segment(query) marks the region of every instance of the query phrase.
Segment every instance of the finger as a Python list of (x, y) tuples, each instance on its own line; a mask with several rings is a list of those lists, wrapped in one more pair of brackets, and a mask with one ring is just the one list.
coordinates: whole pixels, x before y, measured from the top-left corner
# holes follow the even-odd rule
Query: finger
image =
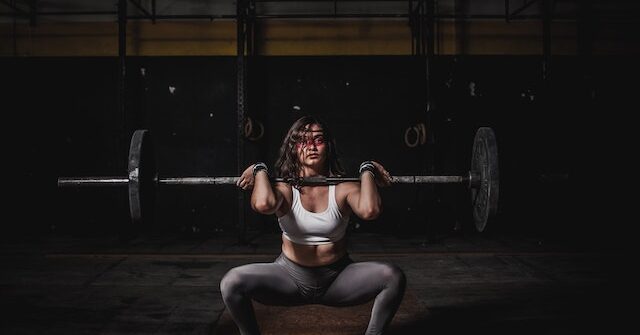
[(388, 171), (385, 171), (384, 174), (383, 181), (384, 179), (385, 186), (387, 186), (391, 185), (392, 179), (392, 178)]

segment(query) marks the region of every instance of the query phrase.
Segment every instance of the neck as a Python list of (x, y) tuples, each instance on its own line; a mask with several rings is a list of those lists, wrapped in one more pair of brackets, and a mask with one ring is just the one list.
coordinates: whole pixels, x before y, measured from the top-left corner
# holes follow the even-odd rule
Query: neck
[(303, 166), (300, 172), (299, 176), (304, 178), (305, 177), (324, 176), (328, 175), (326, 169), (310, 166)]

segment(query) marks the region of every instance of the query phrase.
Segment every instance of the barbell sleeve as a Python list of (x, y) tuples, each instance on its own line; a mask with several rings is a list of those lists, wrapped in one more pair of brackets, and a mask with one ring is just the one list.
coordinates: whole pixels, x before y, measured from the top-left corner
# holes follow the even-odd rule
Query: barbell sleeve
[(106, 177), (59, 177), (57, 183), (58, 187), (80, 187), (103, 186), (119, 186), (126, 185), (130, 182), (128, 178), (118, 177), (110, 177), (104, 176)]

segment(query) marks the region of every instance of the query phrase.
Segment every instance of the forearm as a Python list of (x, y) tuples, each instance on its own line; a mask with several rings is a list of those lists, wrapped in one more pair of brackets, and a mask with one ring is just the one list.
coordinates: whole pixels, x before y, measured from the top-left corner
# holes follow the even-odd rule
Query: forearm
[(277, 199), (268, 175), (265, 171), (258, 171), (255, 177), (254, 185), (251, 197), (251, 206), (256, 211), (263, 214), (271, 214), (275, 212), (277, 205)]
[(372, 173), (368, 172), (363, 172), (361, 176), (360, 191), (360, 195), (358, 201), (358, 207), (361, 213), (363, 213), (365, 217), (375, 218), (381, 211), (382, 207), (382, 203), (374, 177)]

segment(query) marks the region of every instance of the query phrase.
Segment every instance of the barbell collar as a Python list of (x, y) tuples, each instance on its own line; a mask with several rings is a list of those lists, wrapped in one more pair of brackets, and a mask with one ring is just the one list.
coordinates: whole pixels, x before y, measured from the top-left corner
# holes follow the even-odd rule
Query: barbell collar
[(469, 171), (469, 175), (467, 178), (468, 183), (468, 187), (469, 189), (476, 188), (480, 187), (482, 182), (481, 175), (472, 171)]

